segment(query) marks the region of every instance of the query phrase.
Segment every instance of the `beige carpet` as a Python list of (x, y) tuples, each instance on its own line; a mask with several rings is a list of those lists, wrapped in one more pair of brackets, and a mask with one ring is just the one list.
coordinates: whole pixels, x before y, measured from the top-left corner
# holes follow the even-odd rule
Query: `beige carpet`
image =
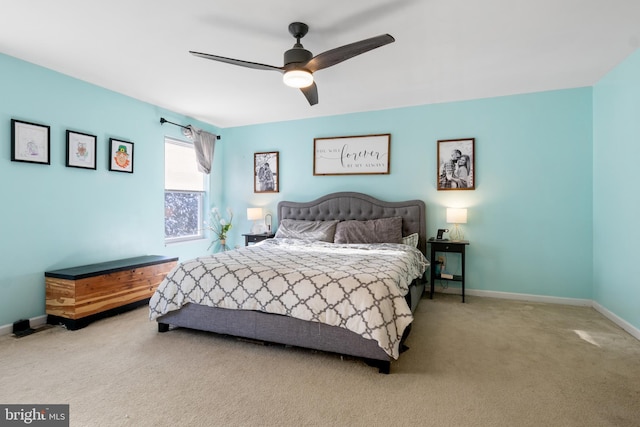
[(70, 403), (71, 426), (392, 426), (640, 426), (640, 342), (590, 308), (468, 297), (468, 304), (461, 304), (458, 296), (437, 294), (434, 300), (424, 299), (417, 312), (408, 350), (392, 366), (392, 375), (383, 375), (358, 360), (279, 346), (265, 346), (183, 329), (157, 334), (156, 324), (148, 321), (146, 308), (97, 322), (73, 333), (58, 326), (18, 340), (11, 336), (0, 337), (0, 403)]

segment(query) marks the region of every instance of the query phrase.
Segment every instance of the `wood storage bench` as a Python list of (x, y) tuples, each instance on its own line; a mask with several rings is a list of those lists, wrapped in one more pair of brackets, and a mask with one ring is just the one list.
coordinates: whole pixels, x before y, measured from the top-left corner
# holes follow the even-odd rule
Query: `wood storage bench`
[(68, 329), (75, 330), (87, 326), (90, 322), (110, 315), (117, 314), (148, 303), (150, 298), (167, 273), (177, 265), (178, 258), (150, 255), (45, 272), (47, 323), (52, 324), (64, 324)]

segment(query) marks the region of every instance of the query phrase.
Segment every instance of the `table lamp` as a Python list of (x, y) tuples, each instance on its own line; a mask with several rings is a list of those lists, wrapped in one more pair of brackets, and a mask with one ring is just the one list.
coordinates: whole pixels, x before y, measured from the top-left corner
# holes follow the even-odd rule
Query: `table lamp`
[(446, 208), (446, 222), (454, 225), (454, 227), (450, 234), (450, 238), (453, 240), (464, 240), (464, 235), (461, 228), (460, 229), (459, 224), (463, 224), (467, 223), (467, 208)]
[(247, 208), (247, 216), (248, 220), (253, 221), (253, 225), (250, 233), (257, 234), (262, 233), (262, 229), (260, 225), (259, 225), (257, 221), (262, 219), (262, 208)]

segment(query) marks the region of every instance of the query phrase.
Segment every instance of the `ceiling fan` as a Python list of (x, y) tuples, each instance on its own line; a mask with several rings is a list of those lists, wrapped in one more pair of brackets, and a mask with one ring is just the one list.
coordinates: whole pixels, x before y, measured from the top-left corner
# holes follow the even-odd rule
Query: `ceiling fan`
[(287, 50), (284, 54), (284, 65), (280, 67), (192, 51), (189, 53), (203, 58), (254, 69), (278, 71), (282, 73), (284, 83), (292, 87), (299, 88), (305, 96), (311, 106), (318, 103), (318, 90), (313, 78), (313, 73), (337, 64), (351, 58), (395, 41), (391, 35), (385, 34), (356, 42), (326, 51), (314, 57), (311, 52), (305, 49), (299, 40), (307, 34), (309, 28), (306, 24), (299, 22), (290, 23), (288, 27), (290, 34), (297, 40), (292, 49)]

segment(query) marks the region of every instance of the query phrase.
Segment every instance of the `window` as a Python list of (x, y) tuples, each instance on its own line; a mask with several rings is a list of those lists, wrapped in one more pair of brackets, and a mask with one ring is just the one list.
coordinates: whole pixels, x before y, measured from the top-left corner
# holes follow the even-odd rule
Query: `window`
[(204, 238), (203, 225), (203, 211), (205, 191), (205, 175), (197, 169), (195, 150), (193, 144), (165, 137), (165, 239), (166, 243)]

